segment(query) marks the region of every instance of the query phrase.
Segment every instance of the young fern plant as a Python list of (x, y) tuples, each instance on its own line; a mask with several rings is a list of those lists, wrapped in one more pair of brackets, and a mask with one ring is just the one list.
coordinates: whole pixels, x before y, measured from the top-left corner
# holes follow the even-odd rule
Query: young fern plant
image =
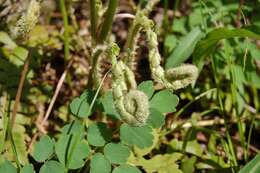
[[(156, 0), (148, 2), (147, 6), (143, 9), (138, 9), (132, 25), (129, 34), (125, 47), (125, 52), (121, 53), (122, 57), (122, 60), (117, 60), (120, 51), (118, 47), (107, 38), (110, 29), (112, 25), (112, 20), (116, 10), (117, 2), (116, 0), (110, 0), (106, 11), (104, 14), (103, 21), (100, 25), (98, 35), (93, 34), (95, 28), (97, 28), (98, 18), (99, 17), (96, 11), (98, 5), (92, 4), (96, 1), (90, 1), (90, 6), (94, 8), (91, 12), (91, 29), (94, 42), (93, 45), (97, 44), (94, 49), (91, 61), (92, 61), (92, 66), (91, 81), (96, 89), (100, 84), (102, 74), (100, 73), (101, 69), (102, 57), (107, 54), (109, 55), (112, 66), (112, 72), (113, 76), (112, 85), (115, 106), (123, 121), (134, 126), (143, 126), (149, 116), (149, 101), (145, 94), (136, 90), (136, 83), (134, 73), (134, 58), (137, 45), (137, 40), (140, 32), (143, 31), (146, 33), (149, 51), (149, 61), (152, 78), (166, 88), (172, 90), (176, 90), (187, 86), (196, 80), (198, 73), (197, 67), (190, 64), (185, 64), (175, 68), (169, 69), (166, 72), (161, 65), (161, 57), (158, 48), (158, 42), (156, 33), (153, 30), (153, 21), (149, 19), (145, 16), (150, 12), (152, 8), (158, 1)], [(105, 41), (107, 45), (103, 44)]]
[[(156, 134), (164, 124), (164, 114), (175, 111), (175, 108), (178, 103), (178, 97), (168, 90), (165, 90), (154, 93), (153, 81), (145, 81), (138, 85), (131, 65), (125, 62), (125, 58), (131, 61), (131, 54), (126, 53), (129, 49), (124, 50), (123, 55), (123, 59), (119, 56), (120, 50), (118, 46), (110, 40), (108, 36), (112, 26), (113, 19), (116, 9), (118, 0), (109, 0), (107, 8), (101, 21), (99, 11), (94, 11), (101, 7), (101, 1), (90, 0), (90, 6), (94, 7), (91, 19), (91, 29), (93, 40), (90, 61), (92, 68), (90, 73), (91, 79), (88, 90), (84, 92), (78, 97), (74, 99), (70, 105), (70, 111), (76, 118), (69, 124), (64, 126), (58, 139), (52, 139), (48, 136), (42, 136), (40, 140), (35, 144), (32, 156), (37, 163), (42, 163), (39, 173), (49, 173), (49, 169), (59, 173), (78, 172), (104, 173), (117, 172), (128, 170), (127, 172), (140, 173), (139, 167), (149, 172), (148, 165), (154, 162), (152, 158), (149, 160), (142, 157), (156, 147), (156, 138), (160, 134)], [(180, 85), (184, 87), (191, 83), (195, 78), (189, 70), (192, 66), (179, 67), (170, 71), (164, 71), (160, 64), (161, 58), (157, 47), (158, 43), (156, 34), (153, 30), (153, 23), (145, 16), (151, 11), (152, 7), (159, 0), (149, 1), (148, 5), (143, 10), (139, 9), (134, 20), (133, 25), (138, 25), (138, 29), (132, 35), (135, 41), (128, 43), (134, 48), (129, 51), (135, 51), (138, 36), (141, 31), (146, 32), (149, 49), (149, 61), (153, 79), (162, 84), (167, 88), (174, 89), (181, 88), (171, 81), (179, 81)], [(103, 57), (108, 57), (107, 60), (111, 62), (112, 66), (110, 70), (112, 73), (112, 93), (110, 97), (107, 92), (100, 96), (92, 92), (92, 89), (98, 89), (102, 83), (101, 65)], [(108, 123), (98, 122), (93, 122), (87, 118), (95, 112), (103, 112), (107, 115), (111, 114), (120, 115), (115, 118), (124, 122), (119, 124), (117, 129), (111, 128)], [(33, 165), (23, 165), (22, 171), (34, 172)], [(138, 155), (135, 148), (142, 149), (147, 149), (143, 155)], [(178, 165), (173, 162), (170, 163), (175, 166), (173, 171), (178, 171)], [(161, 167), (157, 167), (153, 172), (160, 172)], [(175, 158), (181, 158), (179, 153)], [(131, 155), (136, 158), (130, 160)], [(85, 126), (85, 120), (89, 120)], [(166, 156), (161, 159), (163, 160), (169, 156)], [(11, 170), (16, 170), (12, 166)], [(115, 155), (116, 152), (121, 155)], [(98, 31), (97, 34), (92, 32)], [(185, 78), (189, 78), (187, 82)]]

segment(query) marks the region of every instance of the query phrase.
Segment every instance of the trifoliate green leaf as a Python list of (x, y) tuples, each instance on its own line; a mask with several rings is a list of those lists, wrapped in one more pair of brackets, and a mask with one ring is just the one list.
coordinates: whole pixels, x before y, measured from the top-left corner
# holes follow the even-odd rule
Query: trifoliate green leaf
[(70, 105), (70, 109), (72, 114), (77, 117), (83, 118), (87, 118), (91, 114), (93, 110), (89, 110), (91, 109), (90, 106), (94, 98), (94, 94), (96, 94), (92, 91), (86, 90), (81, 95), (81, 96), (74, 99), (73, 100)]
[(135, 145), (140, 148), (145, 148), (150, 147), (153, 143), (153, 141), (152, 128), (146, 125), (147, 126), (138, 127), (134, 127), (127, 124), (122, 124), (120, 128), (120, 139), (124, 142), (131, 145)]
[(150, 102), (150, 107), (156, 109), (162, 113), (167, 113), (174, 112), (177, 110), (175, 109), (179, 101), (178, 97), (176, 95), (172, 94), (172, 92), (168, 90), (164, 90), (159, 92), (154, 95)]
[(110, 129), (107, 127), (105, 123), (94, 123), (89, 126), (87, 134), (87, 138), (90, 145), (96, 146), (99, 147), (103, 146), (108, 142), (110, 142), (112, 137), (112, 133)]
[(104, 155), (100, 153), (96, 153), (91, 159), (90, 166), (90, 173), (110, 173), (111, 171), (111, 165), (108, 159), (106, 159)]
[(138, 90), (142, 91), (147, 95), (149, 99), (151, 98), (154, 92), (153, 82), (149, 80), (150, 81), (145, 81), (139, 84), (137, 88)]
[(86, 141), (81, 138), (80, 135), (81, 134), (71, 134), (69, 135), (62, 135), (55, 145), (55, 149), (57, 156), (59, 160), (63, 165), (64, 167), (68, 167), (70, 169), (77, 169), (82, 167), (83, 165), (84, 167), (84, 159), (85, 159), (89, 156), (90, 152), (90, 149)]
[(30, 165), (26, 165), (21, 169), (20, 173), (35, 173), (34, 168), (32, 164), (28, 164)]
[(40, 141), (38, 141), (35, 145), (33, 154), (33, 158), (37, 161), (40, 162), (44, 162), (46, 160), (53, 154), (54, 150), (54, 144), (52, 140), (49, 136), (46, 135), (41, 137)]
[(84, 99), (79, 98), (75, 98), (75, 100), (74, 98), (70, 105), (70, 109), (72, 114), (77, 117), (84, 118), (88, 117), (90, 114), (89, 115), (89, 110), (90, 106), (86, 99), (82, 98)]
[(70, 169), (77, 169), (83, 166), (84, 164), (84, 159), (86, 159), (90, 153), (90, 149), (87, 143), (84, 139), (84, 126), (78, 121), (73, 121), (73, 122), (63, 127), (62, 132), (62, 134), (59, 139), (55, 145), (55, 151), (57, 156), (59, 160), (63, 165), (64, 167), (68, 167)]
[(106, 92), (104, 96), (100, 99), (103, 107), (104, 111), (106, 114), (107, 115), (114, 119), (121, 119), (119, 114), (117, 112), (114, 106), (114, 104), (113, 95), (111, 91), (107, 91), (109, 92)]
[(83, 134), (84, 132), (84, 128), (83, 124), (79, 121), (72, 121), (72, 122), (64, 126), (61, 131), (63, 132), (61, 133), (65, 135), (72, 134), (79, 134), (77, 133)]
[(51, 161), (46, 162), (40, 169), (39, 173), (64, 173), (65, 171), (65, 169), (62, 164), (56, 161), (51, 160)]
[(106, 158), (108, 158), (111, 163), (117, 164), (121, 164), (126, 163), (128, 156), (129, 158), (130, 152), (130, 151), (128, 147), (124, 145), (119, 143), (118, 144), (112, 143), (107, 144), (104, 148), (104, 154)]
[(0, 173), (17, 173), (16, 169), (13, 164), (9, 161), (5, 160), (5, 162), (0, 165)]
[(162, 127), (165, 123), (165, 116), (160, 112), (153, 108), (150, 109), (150, 114), (148, 120), (147, 119), (147, 124), (151, 125), (154, 128), (158, 128)]

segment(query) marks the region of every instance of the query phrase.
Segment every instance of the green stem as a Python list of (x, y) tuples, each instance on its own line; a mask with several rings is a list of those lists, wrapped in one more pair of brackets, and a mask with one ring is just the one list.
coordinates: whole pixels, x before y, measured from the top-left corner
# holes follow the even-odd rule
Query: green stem
[(98, 36), (98, 43), (102, 44), (106, 39), (108, 34), (112, 27), (114, 15), (115, 15), (118, 2), (118, 0), (109, 0), (108, 8), (107, 9), (104, 15), (104, 19), (102, 25), (101, 23), (101, 28), (100, 32)]
[(63, 37), (64, 45), (64, 56), (65, 60), (69, 60), (70, 56), (69, 58), (70, 54), (69, 56), (69, 29), (68, 20), (68, 16), (65, 4), (65, 0), (59, 0), (60, 8), (62, 15), (64, 27), (64, 33), (63, 35), (64, 39)]
[(90, 19), (91, 25), (90, 30), (91, 28), (91, 34), (93, 42), (95, 45), (96, 39), (97, 28), (98, 20), (98, 16), (96, 6), (96, 0), (89, 0), (90, 6)]

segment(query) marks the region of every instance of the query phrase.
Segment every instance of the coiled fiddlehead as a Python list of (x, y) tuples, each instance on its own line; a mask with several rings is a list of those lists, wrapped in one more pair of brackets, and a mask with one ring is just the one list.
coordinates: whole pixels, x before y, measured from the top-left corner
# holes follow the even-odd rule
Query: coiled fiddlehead
[(153, 79), (160, 83), (161, 83), (167, 88), (175, 90), (183, 88), (194, 82), (196, 79), (198, 74), (198, 70), (196, 66), (194, 65), (188, 64), (184, 64), (178, 67), (169, 69), (165, 72), (163, 68), (161, 67), (160, 63), (161, 59), (160, 54), (158, 48), (158, 46), (157, 35), (150, 27), (146, 29), (146, 33), (148, 42), (149, 52), (149, 61)]
[(130, 31), (130, 38), (133, 38), (127, 40), (127, 44), (130, 54), (124, 58), (124, 62), (129, 66), (127, 67), (133, 68), (133, 62), (136, 42), (138, 37), (138, 33), (141, 31), (145, 31), (147, 38), (148, 45), (149, 51), (149, 64), (151, 72), (152, 78), (157, 82), (161, 84), (166, 88), (174, 90), (180, 89), (185, 87), (192, 83), (196, 80), (198, 73), (197, 67), (193, 65), (189, 64), (184, 64), (179, 67), (169, 69), (165, 71), (160, 64), (161, 58), (158, 48), (158, 42), (156, 33), (153, 30), (153, 21), (146, 17), (147, 12), (149, 12), (150, 8), (153, 4), (157, 2), (156, 0), (154, 2), (150, 1), (150, 7), (148, 3), (147, 9), (142, 10), (138, 11), (134, 20), (132, 27)]
[(112, 63), (113, 85), (112, 84), (113, 90), (113, 94), (115, 107), (118, 112), (121, 116), (122, 120), (129, 124), (133, 126), (141, 126), (145, 124), (147, 119), (148, 119), (149, 113), (149, 100), (146, 94), (141, 91), (136, 90), (136, 83), (133, 72), (131, 71), (127, 65), (126, 65), (121, 61), (117, 61), (116, 57), (117, 57), (119, 53), (119, 49), (117, 45), (114, 44), (109, 51), (109, 55), (111, 59)]

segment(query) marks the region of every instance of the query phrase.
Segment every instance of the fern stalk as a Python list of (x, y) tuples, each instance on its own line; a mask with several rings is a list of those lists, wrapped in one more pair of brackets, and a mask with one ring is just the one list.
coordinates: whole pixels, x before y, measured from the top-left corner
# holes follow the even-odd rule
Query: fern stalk
[(65, 3), (65, 0), (60, 0), (59, 2), (62, 15), (64, 27), (64, 33), (63, 35), (64, 39), (63, 37), (64, 41), (64, 54), (65, 60), (69, 60), (70, 57), (69, 52), (69, 32), (68, 17), (67, 11)]
[(98, 43), (101, 44), (106, 40), (108, 34), (112, 27), (114, 15), (115, 15), (118, 2), (118, 0), (109, 0), (108, 8), (107, 9), (104, 15), (103, 23), (101, 24), (101, 28), (98, 38)]

